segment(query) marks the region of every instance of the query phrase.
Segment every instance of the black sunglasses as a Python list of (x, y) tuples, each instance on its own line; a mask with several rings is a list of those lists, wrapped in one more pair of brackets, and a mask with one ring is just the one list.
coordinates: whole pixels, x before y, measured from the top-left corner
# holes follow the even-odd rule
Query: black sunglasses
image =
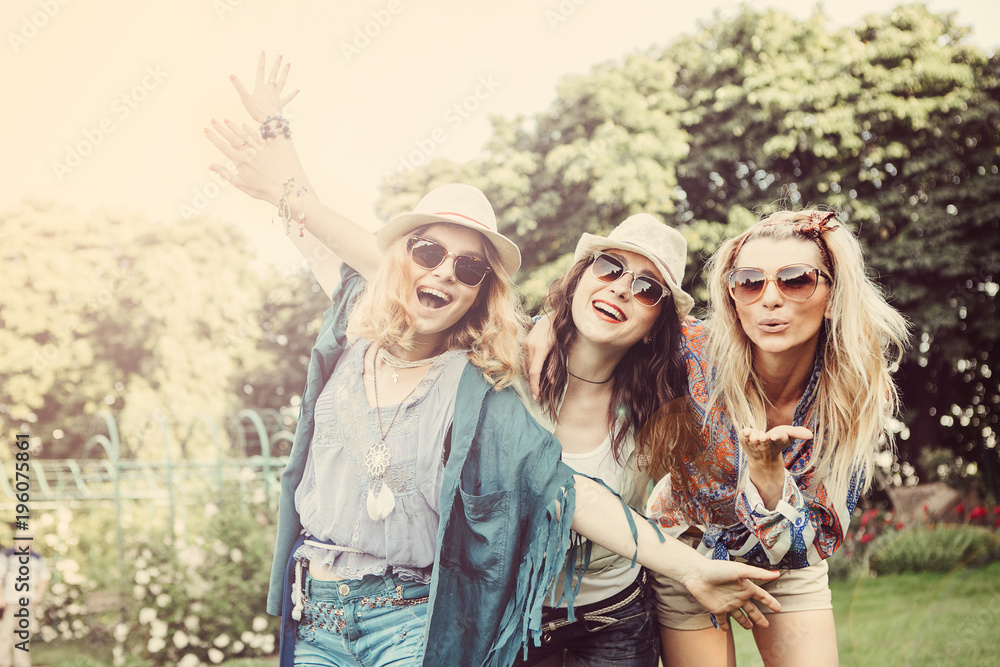
[(806, 301), (816, 292), (820, 276), (830, 281), (829, 276), (821, 270), (808, 264), (794, 264), (779, 269), (771, 276), (756, 268), (735, 268), (727, 274), (728, 290), (734, 301), (744, 304), (751, 304), (760, 299), (764, 293), (768, 282), (773, 281), (781, 294), (792, 301)]
[(632, 295), (639, 304), (648, 307), (656, 306), (662, 298), (671, 294), (668, 288), (650, 277), (637, 275), (632, 271), (627, 270), (621, 260), (613, 256), (600, 252), (594, 252), (591, 269), (594, 276), (602, 282), (611, 283), (615, 282), (624, 274), (632, 275), (631, 289)]
[(473, 256), (453, 254), (440, 244), (434, 241), (414, 235), (409, 238), (407, 247), (412, 259), (417, 265), (430, 270), (434, 269), (441, 265), (448, 256), (454, 258), (454, 270), (456, 279), (461, 283), (470, 287), (478, 286), (492, 269), (481, 259)]

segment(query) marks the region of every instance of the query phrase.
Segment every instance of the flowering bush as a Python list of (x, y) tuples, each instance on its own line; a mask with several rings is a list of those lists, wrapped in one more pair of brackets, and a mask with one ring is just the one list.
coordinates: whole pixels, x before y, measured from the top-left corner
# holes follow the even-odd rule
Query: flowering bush
[(146, 657), (156, 664), (189, 667), (205, 663), (217, 664), (234, 657), (251, 657), (273, 654), (276, 648), (277, 619), (267, 616), (264, 609), (274, 535), (265, 513), (251, 502), (232, 499), (219, 505), (204, 504), (204, 530), (194, 533), (190, 528), (186, 543), (172, 542), (163, 536), (150, 533), (131, 541), (127, 557), (131, 587), (128, 603), (127, 621), (115, 628), (116, 663), (123, 661), (125, 653)]
[(183, 514), (172, 531), (164, 511), (149, 511), (149, 507), (125, 505), (120, 518), (123, 553), (119, 556), (115, 513), (106, 506), (91, 505), (71, 510), (63, 507), (36, 517), (36, 548), (45, 558), (53, 578), (40, 606), (41, 642), (82, 642), (104, 654), (112, 653), (115, 665), (150, 664), (186, 667), (217, 664), (234, 657), (270, 656), (276, 649), (277, 621), (264, 612), (274, 537), (264, 494), (258, 489), (227, 488), (218, 504), (206, 501), (179, 510)]
[[(856, 511), (848, 529), (842, 546), (829, 561), (831, 579), (841, 579), (870, 572), (881, 573), (903, 571), (948, 571), (963, 564), (972, 564), (1000, 557), (992, 539), (1000, 526), (1000, 507), (975, 506), (966, 514), (966, 506), (960, 502), (953, 511), (965, 524), (939, 523), (930, 520), (926, 505), (919, 519), (907, 523), (897, 519), (892, 512), (876, 507)], [(924, 535), (936, 531), (943, 533), (937, 537)]]

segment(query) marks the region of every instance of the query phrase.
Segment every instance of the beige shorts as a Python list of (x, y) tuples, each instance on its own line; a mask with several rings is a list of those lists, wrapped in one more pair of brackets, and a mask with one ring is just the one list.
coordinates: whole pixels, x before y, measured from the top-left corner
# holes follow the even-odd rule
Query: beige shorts
[[(775, 580), (759, 585), (771, 595), (782, 605), (782, 612), (825, 610), (833, 609), (828, 578), (828, 565), (825, 560), (803, 569), (786, 570)], [(713, 627), (709, 613), (681, 584), (660, 574), (655, 574), (653, 585), (655, 593), (658, 618), (661, 625), (669, 628), (681, 630), (699, 630)], [(754, 599), (758, 608), (765, 614), (775, 613)]]

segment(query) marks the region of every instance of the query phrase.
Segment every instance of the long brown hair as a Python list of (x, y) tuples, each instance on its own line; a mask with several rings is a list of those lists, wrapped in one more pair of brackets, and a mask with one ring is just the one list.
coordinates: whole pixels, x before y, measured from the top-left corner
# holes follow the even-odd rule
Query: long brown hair
[[(649, 343), (637, 342), (624, 354), (612, 373), (612, 394), (607, 417), (609, 424), (621, 423), (619, 428), (612, 431), (612, 451), (617, 462), (622, 463), (622, 444), (630, 431), (636, 434), (636, 454), (648, 460), (652, 447), (642, 427), (657, 409), (683, 393), (686, 379), (679, 352), (680, 323), (671, 299), (660, 302), (660, 312), (647, 335)], [(554, 421), (567, 379), (566, 359), (577, 333), (572, 314), (572, 300), (583, 274), (593, 262), (592, 256), (577, 262), (564, 277), (552, 284), (545, 303), (552, 311), (552, 321), (555, 343), (545, 360), (540, 381), (539, 403)]]

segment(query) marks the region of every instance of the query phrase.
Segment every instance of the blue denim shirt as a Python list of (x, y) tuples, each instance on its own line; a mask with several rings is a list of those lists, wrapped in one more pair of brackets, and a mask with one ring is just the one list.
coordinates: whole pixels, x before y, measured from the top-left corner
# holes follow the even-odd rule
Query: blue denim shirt
[[(575, 504), (572, 470), (560, 461), (560, 443), (532, 419), (512, 390), (495, 391), (476, 367), (468, 365), (460, 382), (454, 416), (451, 450), (443, 476), (435, 564), (431, 581), (425, 665), (511, 665), (523, 643), (541, 636), (541, 612), (544, 595), (562, 568), (570, 541), (570, 526)], [(283, 615), (282, 665), (291, 665), (295, 636), (294, 625), (287, 613), (291, 605), (287, 563), (302, 529), (293, 503), (294, 491), (301, 480), (314, 425), (314, 405), (346, 344), (346, 325), (350, 308), (365, 283), (356, 272), (346, 266), (311, 355), (300, 416), (289, 461), (283, 474), (276, 543), (267, 607), (269, 614)]]

